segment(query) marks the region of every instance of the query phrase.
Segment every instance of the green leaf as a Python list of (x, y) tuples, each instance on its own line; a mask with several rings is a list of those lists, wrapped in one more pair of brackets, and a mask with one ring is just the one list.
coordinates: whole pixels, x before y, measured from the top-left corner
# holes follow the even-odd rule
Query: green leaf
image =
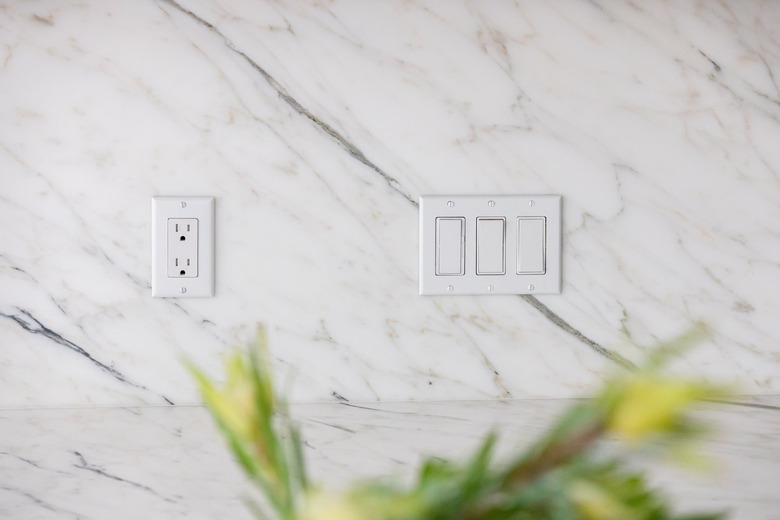
[[(413, 485), (406, 488), (388, 481), (360, 482), (345, 494), (329, 495), (314, 491), (307, 477), (301, 433), (290, 418), (286, 401), (275, 394), (265, 333), (261, 326), (249, 351), (228, 361), (226, 388), (218, 388), (194, 366), (190, 367), (206, 404), (241, 467), (263, 493), (281, 520), (301, 520), (300, 514), (313, 514), (323, 504), (335, 504), (343, 516), (363, 515), (366, 520), (717, 520), (724, 517), (720, 512), (674, 516), (667, 500), (659, 491), (651, 488), (640, 472), (627, 470), (623, 457), (603, 461), (592, 449), (615, 423), (638, 432), (636, 445), (666, 454), (702, 432), (685, 414), (691, 402), (711, 393), (717, 387), (660, 377), (657, 372), (669, 356), (704, 336), (705, 329), (696, 329), (662, 346), (634, 374), (621, 374), (608, 381), (596, 399), (582, 400), (567, 410), (548, 430), (506, 466), (494, 463), (496, 436), (490, 432), (463, 463), (452, 463), (436, 457), (424, 460)], [(626, 402), (644, 402), (656, 416), (627, 414)], [(265, 515), (259, 504), (251, 506), (256, 515)], [(245, 399), (247, 388), (251, 388), (251, 403)]]

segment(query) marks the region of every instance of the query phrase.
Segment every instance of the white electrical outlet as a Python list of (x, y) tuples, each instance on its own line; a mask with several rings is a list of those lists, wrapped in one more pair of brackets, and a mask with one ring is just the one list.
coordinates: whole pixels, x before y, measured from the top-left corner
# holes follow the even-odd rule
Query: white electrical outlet
[(214, 208), (215, 202), (213, 197), (152, 197), (152, 297), (206, 297), (214, 295)]

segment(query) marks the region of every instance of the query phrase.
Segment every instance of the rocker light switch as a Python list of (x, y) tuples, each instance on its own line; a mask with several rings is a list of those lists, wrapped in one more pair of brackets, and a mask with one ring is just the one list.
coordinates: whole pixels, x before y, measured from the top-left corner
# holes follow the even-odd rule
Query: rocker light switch
[(440, 217), (436, 219), (436, 275), (441, 276), (459, 276), (464, 274), (464, 238), (465, 218)]
[(477, 266), (476, 271), (477, 275), (501, 275), (505, 273), (505, 218), (501, 217), (477, 217), (477, 224), (476, 238), (477, 242)]
[(420, 236), (419, 271), (419, 292), (423, 295), (543, 294), (555, 294), (561, 292), (561, 197), (557, 195), (512, 195), (476, 196), (420, 196), (419, 230)]
[(544, 274), (545, 270), (545, 237), (546, 219), (543, 217), (519, 217), (517, 225), (517, 274)]

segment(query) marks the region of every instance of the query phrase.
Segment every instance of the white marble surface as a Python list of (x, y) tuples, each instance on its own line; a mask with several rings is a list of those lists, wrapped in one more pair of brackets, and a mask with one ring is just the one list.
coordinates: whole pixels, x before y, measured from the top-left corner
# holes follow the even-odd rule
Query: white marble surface
[[(241, 500), (250, 491), (202, 407), (146, 407), (142, 408), (98, 408), (74, 410), (24, 410), (0, 411), (0, 517), (10, 519), (194, 518), (250, 518)], [(424, 454), (459, 459), (469, 452), (490, 428), (500, 432), (499, 455), (512, 452), (540, 433), (569, 400), (519, 400), (484, 402), (331, 404), (298, 405), (293, 409), (303, 426), (309, 468), (315, 479), (337, 487), (357, 478), (394, 474), (403, 479), (411, 476)], [(715, 471), (709, 474), (690, 474), (657, 462), (637, 461), (638, 466), (648, 469), (652, 481), (672, 496), (678, 511), (728, 509), (731, 520), (776, 520), (780, 504), (775, 478), (780, 470), (780, 399), (756, 400), (752, 406), (729, 406), (700, 412), (719, 429), (717, 434), (701, 445), (702, 452), (713, 459)]]
[[(745, 393), (780, 392), (780, 347), (778, 341), (780, 230), (780, 3), (755, 1), (579, 2), (329, 2), (54, 0), (4, 3), (0, 9), (0, 391), (0, 407), (185, 403), (198, 401), (180, 357), (215, 367), (227, 346), (250, 338), (256, 321), (268, 323), (277, 366), (290, 369), (296, 400), (456, 399), (579, 395), (615, 364), (603, 354), (638, 359), (642, 349), (703, 319), (716, 326), (714, 341), (686, 356), (681, 368), (737, 382)], [(563, 294), (531, 300), (512, 297), (417, 297), (417, 196), (449, 193), (553, 193), (564, 195)], [(210, 194), (217, 197), (217, 297), (203, 300), (150, 299), (149, 208), (151, 195)]]

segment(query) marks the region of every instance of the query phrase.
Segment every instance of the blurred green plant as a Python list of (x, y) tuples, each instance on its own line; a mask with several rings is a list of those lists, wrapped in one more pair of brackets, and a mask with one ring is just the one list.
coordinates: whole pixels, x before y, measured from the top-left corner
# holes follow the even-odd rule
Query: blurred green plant
[[(551, 428), (519, 456), (501, 465), (493, 460), (496, 436), (489, 433), (473, 455), (463, 464), (431, 458), (424, 462), (413, 485), (405, 487), (378, 480), (337, 492), (321, 488), (307, 480), (300, 432), (290, 417), (285, 399), (275, 394), (264, 328), (258, 328), (256, 339), (247, 351), (235, 352), (227, 361), (226, 383), (219, 386), (191, 365), (203, 398), (241, 467), (264, 494), (268, 504), (250, 504), (258, 517), (285, 520), (713, 520), (725, 517), (718, 512), (676, 516), (661, 493), (650, 488), (642, 473), (628, 468), (625, 458), (630, 451), (649, 446), (661, 452), (674, 453), (706, 430), (689, 416), (690, 406), (698, 401), (722, 398), (728, 394), (722, 386), (665, 376), (662, 370), (669, 357), (706, 336), (706, 329), (700, 325), (688, 333), (655, 349), (641, 369), (613, 376), (593, 398), (581, 400), (562, 415)], [(592, 448), (605, 437), (622, 439), (625, 450), (610, 458), (596, 454)]]

